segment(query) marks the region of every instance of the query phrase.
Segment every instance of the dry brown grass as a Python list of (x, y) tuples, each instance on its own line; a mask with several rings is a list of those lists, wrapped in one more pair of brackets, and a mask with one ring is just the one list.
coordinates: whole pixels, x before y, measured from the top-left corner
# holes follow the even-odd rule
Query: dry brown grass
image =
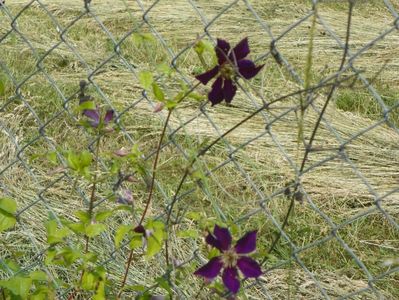
[[(312, 201), (297, 206), (295, 218), (288, 231), (293, 241), (303, 245), (330, 234), (331, 228), (311, 207), (312, 203), (338, 224), (373, 207), (375, 198), (361, 179), (354, 172), (349, 162), (353, 163), (378, 195), (383, 195), (399, 187), (399, 132), (383, 123), (350, 142), (345, 148), (345, 157), (339, 156), (314, 168), (303, 176), (303, 186)], [(56, 184), (45, 159), (33, 157), (52, 150), (49, 142), (39, 135), (36, 119), (22, 102), (16, 101), (0, 114), (0, 171), (9, 168), (0, 175), (0, 191), (16, 198), (20, 208), (35, 204), (21, 215), (20, 226), (3, 236), (12, 249), (27, 251), (22, 260), (28, 265), (33, 254), (44, 248), (45, 231), (42, 225), (50, 213), (67, 217), (78, 207), (83, 208), (84, 204), (72, 181), (64, 177)], [(293, 112), (276, 121), (271, 128), (275, 140), (266, 134), (235, 153), (235, 158), (256, 184), (267, 194), (273, 193), (295, 177), (287, 157), (297, 164), (302, 154), (297, 142), (297, 117)], [(197, 191), (190, 201), (193, 210), (205, 211), (205, 217), (214, 218), (211, 205), (215, 203), (223, 208), (229, 218), (235, 219), (257, 208), (259, 196), (247, 187), (247, 181), (231, 163), (216, 172), (208, 183), (209, 195)], [(380, 264), (399, 252), (399, 233), (378, 213), (345, 226), (341, 234), (375, 276), (386, 270)], [(42, 122), (47, 122), (54, 113), (61, 111), (62, 115), (47, 125), (46, 135), (52, 143), (63, 148), (84, 146), (81, 130), (75, 126), (70, 116), (60, 107), (63, 101), (43, 75), (37, 74), (28, 80), (21, 88), (24, 99), (36, 112)], [(367, 279), (339, 245), (313, 248), (303, 259), (332, 299), (367, 286)], [(202, 34), (204, 25), (187, 0), (159, 1), (148, 13), (150, 27), (144, 23), (139, 29), (144, 32), (157, 31), (175, 55), (195, 40), (197, 34)], [(354, 64), (368, 80), (378, 74), (375, 84), (377, 92), (384, 97), (398, 97), (399, 70), (398, 31), (395, 31), (365, 52)], [(249, 37), (254, 59), (267, 52), (271, 40), (242, 0), (222, 14), (208, 29), (211, 35), (236, 42), (245, 36)], [(325, 124), (320, 127), (315, 146), (334, 150), (311, 153), (308, 164), (315, 166), (324, 159), (337, 154), (336, 148), (353, 135), (377, 122), (382, 117), (342, 111), (331, 105), (324, 118), (335, 128), (338, 139)], [(284, 300), (289, 290), (293, 299), (321, 299), (320, 293), (299, 265), (271, 271), (263, 278), (265, 289), (251, 288), (249, 299), (264, 299), (268, 296)], [(92, 78), (119, 113), (141, 97), (141, 89), (137, 80), (116, 55)], [(65, 37), (92, 70), (113, 54), (114, 45), (94, 19), (86, 16), (73, 25)], [(143, 10), (147, 9), (154, 1), (141, 1), (143, 9), (134, 1), (93, 1), (94, 12), (117, 41), (142, 22)], [(354, 17), (350, 51), (355, 52), (386, 29), (390, 28), (394, 20), (381, 3), (359, 1)], [(43, 65), (67, 99), (77, 90), (79, 80), (87, 77), (87, 69), (66, 45), (62, 44), (43, 61)], [(41, 56), (60, 40), (53, 22), (38, 4), (34, 3), (17, 20), (19, 29)], [(152, 149), (161, 130), (161, 122), (146, 100), (123, 114), (120, 121), (125, 130), (147, 150)], [(308, 11), (307, 1), (287, 1), (277, 4), (273, 1), (248, 1), (270, 27), (276, 37)], [(251, 88), (267, 99), (272, 99), (299, 88), (284, 68), (277, 65), (271, 57), (262, 60), (265, 66), (258, 79), (251, 82)], [(337, 70), (342, 52), (322, 25), (318, 22), (314, 45), (313, 83)], [(28, 47), (20, 38), (10, 36), (0, 43), (0, 59), (19, 82), (35, 69), (35, 59)], [(298, 72), (303, 76), (308, 43), (310, 19), (279, 40), (277, 47)], [(128, 37), (120, 46), (122, 56), (139, 70), (151, 68), (156, 64), (171, 57), (158, 42), (151, 49), (137, 48)], [(207, 112), (222, 133), (244, 118), (254, 107), (242, 91), (233, 102), (238, 107), (223, 107), (207, 108)], [(176, 149), (168, 147), (161, 157), (159, 182), (171, 196), (184, 166), (184, 160)], [(219, 135), (201, 115), (173, 137), (186, 149)], [(82, 12), (82, 0), (66, 1), (41, 1), (64, 28)], [(265, 120), (258, 115), (226, 137), (229, 142), (237, 148), (265, 130)], [(345, 35), (346, 10), (343, 5), (321, 4), (319, 13), (342, 40)], [(161, 261), (149, 262), (139, 261), (131, 273), (131, 280), (136, 284), (151, 284), (154, 277), (163, 273)], [(200, 242), (175, 239), (172, 231), (173, 254), (180, 260), (189, 259), (193, 248), (200, 246)], [(223, 0), (195, 1), (208, 21), (222, 11), (228, 1)], [(192, 50), (187, 50), (176, 60), (177, 64), (184, 74), (191, 75), (199, 64)], [(382, 295), (389, 299), (396, 299), (399, 279), (396, 274), (376, 284)], [(226, 160), (229, 155), (221, 142), (204, 159), (203, 164), (211, 169)], [(384, 197), (380, 204), (398, 223), (399, 217), (399, 192)], [(195, 102), (188, 107), (177, 110), (172, 119), (172, 128), (198, 114)], [(281, 220), (288, 203), (277, 198), (265, 204), (275, 217)], [(257, 226), (265, 233), (274, 233), (272, 223), (260, 214), (250, 219), (249, 227)], [(115, 279), (120, 278), (126, 253), (119, 253), (109, 267)], [(317, 118), (317, 111), (310, 108), (305, 117), (305, 136), (309, 137), (310, 131)], [(94, 246), (105, 259), (111, 250), (107, 245), (113, 240), (109, 234)], [(183, 286), (185, 296), (195, 294), (200, 283), (189, 276), (191, 282)], [(108, 149), (129, 145), (128, 139), (124, 135), (108, 144)], [(133, 196), (139, 204), (146, 197), (146, 190), (138, 184)], [(0, 37), (10, 28), (8, 17), (0, 16)], [(15, 1), (8, 7), (14, 16), (27, 1)], [(163, 197), (157, 193), (153, 210), (154, 214), (165, 205)], [(13, 96), (14, 87), (11, 82), (5, 96), (0, 96), (0, 106)], [(177, 84), (165, 84), (166, 91), (172, 95), (178, 90)], [(281, 106), (269, 111), (271, 119), (285, 110)], [(278, 248), (285, 260), (290, 256), (284, 243)], [(326, 99), (323, 92), (314, 104), (318, 109)], [(358, 83), (352, 93), (366, 93), (366, 89)], [(376, 295), (368, 292), (355, 299), (374, 299)], [(89, 92), (98, 99), (103, 99), (92, 86)], [(299, 99), (289, 99), (281, 105), (291, 106)], [(108, 183), (101, 186), (100, 194), (106, 196)], [(285, 149), (286, 157), (276, 145), (276, 140)], [(262, 240), (265, 249), (270, 243), (270, 237)], [(252, 92), (253, 100), (261, 104), (261, 99)], [(87, 192), (87, 186), (81, 183), (81, 192)], [(68, 106), (73, 113), (74, 99)], [(399, 1), (392, 2), (399, 11)], [(189, 221), (181, 226), (193, 226)]]

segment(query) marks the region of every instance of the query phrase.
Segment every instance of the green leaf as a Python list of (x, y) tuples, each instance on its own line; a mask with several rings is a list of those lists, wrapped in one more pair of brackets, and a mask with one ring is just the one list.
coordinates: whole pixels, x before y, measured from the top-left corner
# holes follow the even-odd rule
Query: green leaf
[(65, 226), (66, 226), (75, 233), (77, 234), (82, 233), (86, 232), (85, 231), (85, 224), (78, 222), (80, 223), (76, 223), (68, 222), (70, 223), (66, 223)]
[(80, 104), (79, 105), (79, 111), (90, 110), (96, 110), (96, 105), (94, 101), (85, 101)]
[(47, 240), (48, 244), (53, 245), (64, 241), (62, 240), (69, 235), (70, 235), (70, 233), (69, 229), (64, 227), (65, 228), (58, 229), (56, 220), (51, 220), (47, 222), (46, 222), (45, 226), (47, 230)]
[(153, 76), (151, 72), (147, 71), (143, 71), (138, 74), (139, 80), (144, 89), (148, 90), (150, 89), (153, 82)]
[(92, 273), (87, 271), (85, 271), (82, 278), (81, 287), (82, 289), (90, 291), (90, 290), (94, 290), (97, 280), (96, 276)]
[(91, 165), (92, 159), (92, 154), (88, 151), (83, 151), (80, 155), (79, 159), (80, 161), (80, 168), (87, 167)]
[(41, 271), (34, 271), (30, 273), (29, 276), (33, 281), (47, 281), (48, 279), (47, 274), (45, 272)]
[(150, 229), (151, 233), (147, 238), (147, 248), (146, 255), (147, 257), (151, 257), (158, 253), (162, 249), (163, 241), (165, 235), (164, 232), (165, 224), (159, 221), (152, 221), (150, 220), (146, 227), (146, 228)]
[(2, 209), (4, 211), (10, 213), (8, 214), (13, 214), (16, 212), (17, 206), (16, 202), (12, 199), (8, 198), (0, 198), (0, 209)]
[(170, 110), (175, 108), (176, 107), (178, 103), (174, 101), (170, 100), (169, 99), (166, 103), (166, 108)]
[(183, 238), (194, 238), (194, 239), (199, 237), (198, 231), (193, 229), (188, 229), (190, 230), (181, 231), (177, 233), (177, 236)]
[(16, 219), (14, 215), (16, 211), (17, 206), (15, 201), (11, 199), (7, 198), (0, 198), (0, 232), (1, 232), (8, 229), (13, 227), (16, 223)]
[(86, 227), (86, 231), (85, 231), (87, 236), (91, 238), (96, 236), (100, 234), (107, 229), (105, 224), (97, 223), (95, 224), (91, 224)]
[(113, 212), (112, 210), (106, 210), (108, 211), (104, 211), (98, 212), (95, 216), (95, 220), (100, 222), (105, 220), (111, 216), (112, 216)]
[(78, 210), (80, 211), (75, 211), (74, 214), (81, 222), (85, 223), (89, 223), (90, 221), (90, 214), (86, 211)]
[(131, 225), (120, 225), (117, 229), (115, 234), (114, 243), (116, 248), (120, 248), (119, 247), (125, 235), (132, 229)]
[(192, 93), (189, 93), (188, 97), (197, 101), (201, 101), (207, 98), (205, 97), (207, 96), (194, 92), (190, 92)]
[(104, 300), (106, 299), (105, 292), (105, 283), (104, 281), (100, 281), (98, 284), (95, 295), (94, 295), (92, 299), (95, 300)]
[(45, 259), (45, 265), (49, 266), (50, 265), (53, 263), (56, 256), (56, 254), (57, 254), (55, 249), (49, 249), (47, 252)]
[(18, 276), (14, 276), (16, 277), (13, 277), (8, 280), (0, 280), (0, 287), (2, 287), (10, 291), (13, 295), (18, 296), (19, 296), (23, 299), (27, 299), (32, 283), (32, 282), (31, 278), (22, 277)]
[(77, 154), (72, 151), (69, 151), (67, 154), (67, 163), (70, 168), (74, 170), (78, 170), (79, 168), (79, 158)]
[(162, 102), (166, 101), (165, 100), (165, 96), (162, 90), (157, 83), (153, 82), (152, 85), (154, 95), (156, 99)]
[(141, 234), (134, 234), (129, 244), (130, 249), (132, 249), (132, 250), (143, 246), (143, 235)]

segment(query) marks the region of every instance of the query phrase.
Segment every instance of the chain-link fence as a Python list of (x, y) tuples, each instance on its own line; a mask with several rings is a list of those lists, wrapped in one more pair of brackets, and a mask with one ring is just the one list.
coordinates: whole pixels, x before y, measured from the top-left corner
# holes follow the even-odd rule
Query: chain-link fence
[[(379, 298), (394, 299), (398, 298), (399, 268), (395, 261), (399, 255), (399, 47), (399, 3), (395, 1), (299, 1), (231, 0), (85, 1), (7, 1), (0, 8), (0, 73), (4, 87), (0, 92), (0, 192), (18, 201), (18, 227), (2, 235), (4, 247), (0, 252), (2, 266), (11, 253), (20, 253), (18, 259), (24, 270), (43, 269), (67, 282), (72, 280), (66, 274), (45, 265), (43, 256), (46, 251), (44, 223), (48, 216), (58, 218), (88, 204), (90, 192), (61, 167), (53, 167), (42, 157), (54, 150), (62, 160), (61, 149), (92, 147), (96, 140), (77, 124), (79, 114), (75, 111), (80, 80), (88, 81), (87, 93), (100, 103), (114, 109), (120, 136), (115, 140), (107, 137), (104, 148), (110, 150), (137, 144), (148, 162), (154, 159), (156, 144), (167, 112), (153, 113), (157, 101), (140, 87), (138, 75), (141, 70), (153, 70), (165, 61), (176, 71), (174, 84), (159, 80), (165, 93), (171, 95), (179, 91), (179, 81), (204, 95), (206, 88), (197, 84), (194, 77), (200, 65), (193, 47), (198, 40), (222, 38), (236, 42), (248, 35), (254, 62), (266, 65), (252, 82), (237, 82), (239, 91), (231, 106), (214, 106), (189, 100), (184, 106), (173, 111), (161, 153), (152, 214), (163, 218), (168, 210), (172, 213), (172, 225), (169, 233), (171, 256), (176, 263), (174, 270), (167, 269), (162, 257), (155, 261), (136, 261), (127, 279), (130, 285), (143, 284), (152, 290), (157, 288), (154, 278), (203, 260), (201, 241), (176, 237), (177, 228), (191, 228), (193, 221), (186, 217), (189, 212), (204, 212), (204, 216), (248, 229), (257, 227), (261, 233), (258, 241), (259, 261), (263, 260), (263, 275), (244, 287), (250, 299), (312, 299), (331, 298), (368, 299)], [(123, 273), (127, 249), (114, 249), (112, 233), (106, 233), (94, 247), (109, 270), (111, 279), (119, 280)], [(193, 153), (211, 144), (212, 148), (196, 160), (195, 167), (204, 170), (206, 185), (187, 178), (178, 195), (174, 193)], [(189, 269), (186, 282), (173, 286), (174, 297), (193, 299), (201, 285)], [(148, 180), (145, 176), (127, 184), (139, 208), (148, 190)], [(109, 193), (114, 182), (100, 184), (96, 209), (112, 207), (115, 193)], [(312, 66), (308, 71), (310, 30), (313, 34)], [(16, 272), (3, 267), (1, 278), (9, 278)], [(59, 287), (59, 298), (67, 298), (68, 292)], [(119, 223), (131, 224), (127, 217), (121, 217)], [(300, 102), (306, 105), (302, 119)], [(291, 213), (288, 222), (284, 218), (289, 209)], [(137, 38), (149, 39), (137, 45)], [(302, 120), (303, 132), (297, 130)]]

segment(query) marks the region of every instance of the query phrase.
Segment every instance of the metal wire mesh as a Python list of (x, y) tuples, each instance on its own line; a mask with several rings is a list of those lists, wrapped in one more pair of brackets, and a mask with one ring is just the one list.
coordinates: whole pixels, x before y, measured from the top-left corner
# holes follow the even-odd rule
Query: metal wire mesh
[[(295, 286), (294, 295), (310, 298), (394, 298), (391, 290), (384, 283), (398, 283), (399, 267), (380, 265), (398, 251), (398, 240), (388, 240), (382, 231), (378, 241), (356, 236), (356, 228), (381, 217), (383, 225), (393, 236), (398, 235), (399, 173), (398, 124), (394, 117), (399, 111), (398, 95), (393, 95), (393, 104), (387, 105), (383, 81), (388, 78), (390, 84), (398, 83), (398, 55), (399, 4), (388, 0), (377, 2), (381, 23), (370, 29), (367, 23), (357, 23), (355, 10), (351, 37), (343, 69), (337, 70), (346, 46), (344, 29), (346, 25), (348, 1), (337, 2), (344, 7), (335, 18), (328, 9), (329, 1), (315, 1), (304, 10), (296, 10), (281, 12), (278, 5), (246, 0), (206, 2), (190, 0), (168, 1), (84, 1), (73, 1), (69, 4), (34, 0), (3, 4), (0, 8), (0, 70), (12, 87), (12, 92), (1, 98), (0, 109), (2, 116), (0, 124), (3, 145), (0, 160), (1, 191), (18, 201), (19, 230), (23, 235), (17, 237), (20, 250), (36, 255), (22, 256), (24, 270), (43, 268), (54, 274), (43, 262), (43, 233), (34, 229), (36, 223), (50, 215), (55, 218), (70, 213), (67, 203), (72, 198), (88, 203), (87, 191), (65, 172), (50, 175), (33, 159), (36, 149), (56, 151), (70, 139), (72, 144), (84, 138), (90, 141), (90, 147), (96, 142), (88, 133), (82, 138), (72, 126), (77, 120), (73, 107), (79, 92), (78, 80), (87, 79), (91, 95), (117, 112), (116, 120), (126, 145), (157, 137), (141, 129), (163, 123), (166, 115), (150, 113), (156, 103), (151, 96), (139, 88), (137, 78), (142, 62), (127, 46), (134, 33), (143, 31), (151, 33), (158, 42), (157, 53), (176, 70), (181, 80), (196, 90), (203, 89), (193, 84), (192, 66), (184, 64), (196, 40), (195, 34), (213, 41), (221, 35), (252, 35), (257, 46), (256, 63), (266, 63), (263, 78), (274, 76), (281, 86), (273, 85), (272, 79), (254, 84), (262, 91), (257, 93), (249, 86), (238, 83), (241, 102), (236, 107), (212, 108), (207, 104), (174, 112), (162, 152), (171, 154), (176, 165), (190, 160), (190, 143), (200, 143), (205, 138), (221, 138), (215, 149), (217, 159), (201, 156), (196, 164), (205, 169), (208, 185), (185, 185), (174, 203), (173, 219), (178, 225), (194, 198), (210, 204), (218, 218), (248, 227), (255, 223), (270, 227), (274, 234), (281, 234), (280, 252), (264, 261), (264, 275), (246, 287), (251, 297), (260, 299), (286, 298), (290, 286)], [(322, 49), (315, 56), (332, 58), (335, 62), (320, 70), (321, 78), (314, 76), (317, 89), (308, 94), (304, 136), (308, 141), (319, 116), (321, 122), (313, 145), (296, 143), (296, 126), (299, 94), (294, 94), (304, 87), (304, 61), (300, 54), (307, 51), (308, 27), (315, 14), (319, 36), (315, 41)], [(378, 108), (379, 118), (370, 118), (335, 110), (335, 103), (330, 103), (325, 114), (321, 112), (330, 89), (322, 84), (345, 77), (337, 87), (338, 98), (340, 89), (346, 88), (366, 96)], [(126, 259), (126, 249), (117, 250), (109, 246), (102, 260), (119, 277)], [(180, 259), (179, 266), (183, 266), (195, 259), (203, 260), (197, 245), (176, 245), (176, 259)], [(168, 209), (173, 199), (173, 190), (160, 175), (156, 183), (159, 206)], [(288, 188), (298, 189), (295, 214), (284, 228), (281, 214), (288, 209)], [(361, 276), (339, 273), (344, 266), (328, 252), (329, 248), (339, 248), (344, 261)], [(325, 269), (309, 259), (317, 249), (324, 249), (332, 269)], [(259, 111), (255, 118), (239, 127), (237, 134), (225, 135), (226, 131), (254, 111)], [(141, 279), (133, 271), (130, 282), (151, 284), (151, 271), (143, 271)], [(312, 218), (324, 231), (306, 227), (306, 222), (295, 224), (302, 214)], [(177, 297), (188, 298), (195, 296), (195, 291), (174, 286)], [(282, 101), (263, 109), (264, 105), (292, 92), (294, 101)], [(47, 25), (43, 28), (28, 20), (33, 14), (42, 17)], [(12, 47), (20, 53), (20, 62), (11, 61), (7, 53)], [(104, 193), (96, 208), (107, 207), (110, 196)], [(89, 32), (94, 32), (106, 40), (106, 44), (89, 39)], [(273, 13), (288, 16), (286, 23), (276, 23)], [(132, 129), (129, 122), (132, 116), (144, 124)], [(102, 245), (112, 245), (112, 236), (103, 235)], [(229, 201), (241, 209), (227, 211), (225, 201)], [(155, 154), (153, 149), (144, 152), (146, 160), (151, 161)], [(85, 41), (92, 44), (90, 51), (80, 49)], [(59, 76), (61, 68), (69, 68), (69, 76)], [(271, 246), (272, 238), (262, 237), (261, 242)], [(156, 273), (170, 272), (161, 263)], [(374, 250), (376, 257), (373, 261), (364, 256)], [(301, 158), (307, 150), (308, 158), (301, 168)], [(296, 226), (303, 229), (298, 237), (292, 231)], [(355, 9), (369, 4), (357, 1)], [(124, 17), (119, 24), (113, 13)], [(1, 276), (6, 278), (14, 274), (11, 270)], [(342, 216), (338, 214), (331, 204), (342, 210)], [(69, 128), (60, 138), (61, 127)], [(367, 68), (370, 63), (376, 67), (372, 72)], [(340, 280), (347, 281), (349, 286), (341, 286)], [(68, 293), (60, 288), (60, 298)], [(151, 269), (145, 263), (140, 270)], [(18, 71), (13, 64), (22, 65)], [(165, 85), (171, 92), (175, 87)], [(59, 64), (51, 65), (56, 58)]]

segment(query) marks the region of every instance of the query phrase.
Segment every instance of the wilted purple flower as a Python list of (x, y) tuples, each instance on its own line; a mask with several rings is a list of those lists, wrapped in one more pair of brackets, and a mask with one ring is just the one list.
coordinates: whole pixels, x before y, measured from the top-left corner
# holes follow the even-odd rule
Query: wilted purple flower
[(123, 189), (120, 193), (117, 199), (117, 203), (124, 204), (128, 205), (133, 203), (133, 196), (131, 191), (127, 189)]
[(257, 75), (257, 74), (264, 65), (256, 66), (254, 62), (245, 58), (250, 52), (248, 42), (248, 38), (244, 38), (231, 50), (230, 44), (226, 41), (222, 39), (217, 39), (217, 44), (215, 48), (216, 56), (217, 54), (218, 64), (214, 68), (202, 74), (195, 76), (199, 81), (205, 85), (212, 79), (217, 76), (208, 95), (208, 99), (212, 102), (212, 106), (222, 102), (224, 100), (228, 103), (230, 103), (235, 95), (237, 90), (237, 88), (233, 80), (234, 75), (238, 75), (246, 79), (250, 79)]
[(104, 117), (101, 120), (101, 116), (99, 108), (98, 107), (94, 110), (95, 109), (87, 109), (83, 111), (83, 114), (89, 118), (91, 119), (90, 124), (92, 127), (97, 128), (99, 125), (101, 123), (105, 125), (106, 125), (110, 122), (111, 122), (114, 116), (114, 111), (112, 110), (107, 110)]
[(122, 147), (122, 148), (117, 150), (113, 152), (113, 154), (119, 157), (124, 157), (130, 154), (132, 152), (126, 149), (127, 148)]
[(212, 280), (219, 275), (220, 272), (223, 268), (222, 279), (224, 284), (228, 290), (235, 294), (239, 291), (240, 283), (238, 276), (238, 269), (247, 278), (258, 278), (262, 273), (260, 266), (256, 261), (246, 255), (256, 250), (256, 240), (257, 230), (246, 233), (233, 247), (232, 244), (232, 238), (228, 229), (215, 225), (213, 234), (209, 233), (205, 241), (210, 245), (216, 248), (221, 252), (220, 256), (213, 257), (208, 263), (197, 270), (194, 274), (200, 276), (204, 277), (208, 280)]

